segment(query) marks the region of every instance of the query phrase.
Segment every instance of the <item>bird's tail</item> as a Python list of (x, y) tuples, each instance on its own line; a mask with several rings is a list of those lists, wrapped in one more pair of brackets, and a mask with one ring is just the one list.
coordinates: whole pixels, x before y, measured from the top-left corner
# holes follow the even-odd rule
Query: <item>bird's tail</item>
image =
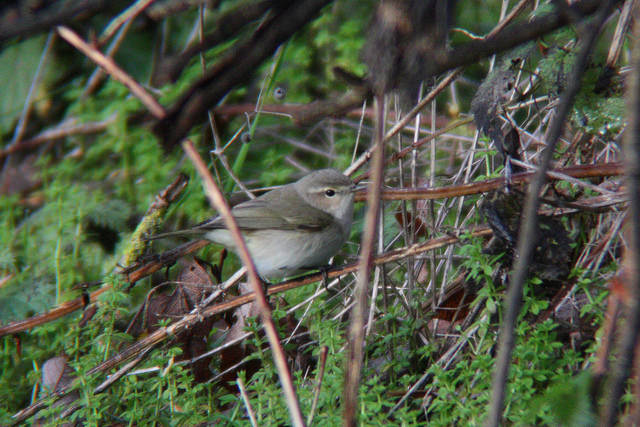
[(203, 231), (198, 229), (184, 229), (186, 230), (181, 230), (170, 232), (162, 233), (151, 236), (146, 236), (143, 240), (155, 240), (170, 237), (182, 236), (186, 237), (186, 236), (203, 234)]

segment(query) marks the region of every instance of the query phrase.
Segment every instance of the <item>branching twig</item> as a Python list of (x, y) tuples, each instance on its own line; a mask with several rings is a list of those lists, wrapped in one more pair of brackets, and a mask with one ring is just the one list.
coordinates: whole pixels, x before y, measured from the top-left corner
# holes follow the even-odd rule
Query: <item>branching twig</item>
[[(437, 85), (408, 113), (390, 130), (387, 133), (381, 140), (383, 144), (387, 142), (399, 132), (429, 103), (450, 84), (452, 83), (459, 74), (461, 70), (455, 70), (448, 75)], [(378, 145), (377, 141), (376, 144), (372, 146), (347, 168), (344, 173), (349, 176), (355, 172), (367, 162)]]
[[(505, 183), (504, 178), (494, 178), (486, 180), (470, 183), (433, 188), (423, 187), (388, 188), (383, 190), (381, 196), (383, 200), (421, 200), (444, 199), (453, 197), (484, 193), (504, 187)], [(560, 176), (565, 175), (574, 178), (592, 178), (623, 175), (624, 170), (621, 162), (613, 162), (611, 163), (571, 166), (550, 171), (547, 177), (553, 180), (559, 180)], [(535, 172), (523, 172), (512, 175), (512, 184), (520, 184), (530, 182), (534, 177)], [(365, 193), (360, 192), (356, 194), (356, 201), (363, 201), (366, 197)], [(561, 174), (557, 175), (552, 172), (557, 172)]]
[(112, 124), (116, 118), (115, 114), (104, 120), (99, 122), (95, 122), (79, 124), (75, 124), (75, 120), (71, 119), (65, 121), (59, 125), (43, 131), (37, 135), (29, 139), (20, 141), (4, 149), (0, 150), (0, 161), (8, 156), (17, 152), (30, 150), (50, 141), (59, 140), (72, 135), (80, 135), (96, 133), (100, 132), (106, 129), (108, 125)]
[[(121, 27), (116, 36), (108, 46), (105, 52), (106, 57), (113, 58), (118, 51), (124, 41), (129, 30), (134, 21), (130, 20)], [(94, 92), (107, 76), (107, 75), (99, 65), (94, 71), (86, 82), (82, 97), (86, 97)]]
[[(466, 124), (470, 123), (474, 120), (470, 117), (459, 121), (456, 121), (437, 131), (428, 136), (415, 141), (403, 149), (393, 154), (390, 159), (386, 160), (384, 165), (395, 162), (403, 158), (408, 154), (414, 152), (414, 150), (453, 130)], [(359, 157), (357, 161), (351, 165), (345, 173), (350, 174), (354, 172), (357, 168), (365, 163), (371, 156), (372, 149), (369, 149)], [(355, 182), (359, 182), (369, 177), (369, 172), (365, 172), (354, 179)], [(387, 135), (390, 139), (397, 134), (389, 132)], [(445, 88), (445, 85), (439, 85), (437, 89), (441, 90)], [(354, 166), (357, 162), (358, 167)], [(404, 117), (408, 117), (411, 113)], [(385, 137), (385, 142), (388, 141)]]

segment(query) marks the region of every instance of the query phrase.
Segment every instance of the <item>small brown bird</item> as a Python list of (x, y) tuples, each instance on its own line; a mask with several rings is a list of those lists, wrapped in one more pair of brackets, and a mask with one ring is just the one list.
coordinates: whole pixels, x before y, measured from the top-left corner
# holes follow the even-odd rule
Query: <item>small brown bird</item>
[[(310, 173), (296, 182), (274, 189), (256, 198), (237, 205), (232, 209), (232, 213), (237, 222), (259, 275), (264, 278), (281, 278), (326, 265), (330, 258), (336, 254), (349, 237), (352, 223), (355, 186), (349, 177), (333, 169), (322, 169)], [(221, 244), (233, 251), (237, 252), (231, 233), (226, 228), (222, 217), (216, 216), (190, 229), (156, 235), (152, 239), (178, 235), (190, 235), (197, 234), (210, 241)]]

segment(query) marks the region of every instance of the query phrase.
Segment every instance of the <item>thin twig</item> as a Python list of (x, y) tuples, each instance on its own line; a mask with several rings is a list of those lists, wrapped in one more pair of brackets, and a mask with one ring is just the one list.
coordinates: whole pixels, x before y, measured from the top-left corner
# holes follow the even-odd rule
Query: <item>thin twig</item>
[[(124, 41), (129, 30), (134, 21), (130, 20), (122, 27), (120, 29), (117, 35), (107, 48), (106, 53), (106, 57), (113, 58)], [(94, 91), (106, 77), (106, 73), (98, 66), (88, 79), (81, 97), (86, 97), (94, 92)]]
[(363, 234), (357, 280), (354, 297), (355, 303), (352, 313), (345, 370), (345, 381), (343, 401), (343, 425), (347, 427), (355, 426), (357, 422), (358, 394), (363, 357), (364, 339), (364, 317), (366, 312), (367, 294), (367, 286), (369, 282), (369, 275), (372, 267), (375, 250), (376, 234), (378, 227), (378, 220), (380, 213), (380, 196), (384, 170), (384, 114), (385, 108), (383, 95), (376, 97), (376, 130), (374, 144), (377, 148), (373, 151), (372, 170), (372, 180), (369, 186), (367, 197), (367, 209)]
[(125, 375), (141, 361), (142, 361), (151, 348), (149, 348), (142, 351), (131, 361), (126, 364), (115, 373), (110, 375), (104, 382), (99, 385), (94, 389), (93, 393), (96, 394), (100, 393), (104, 391), (110, 386)]
[(516, 4), (510, 12), (502, 19), (498, 23), (483, 39), (487, 39), (491, 38), (495, 36), (507, 26), (527, 5), (532, 0), (522, 0), (517, 4)]
[[(382, 191), (381, 196), (383, 200), (419, 200), (442, 199), (460, 196), (483, 193), (503, 187), (505, 183), (504, 178), (493, 178), (487, 180), (463, 184), (439, 187), (435, 188), (421, 187), (389, 188)], [(546, 176), (551, 179), (560, 179), (564, 175), (574, 178), (591, 178), (623, 175), (624, 170), (621, 162), (613, 162), (611, 163), (570, 166), (566, 168), (551, 170), (561, 175), (552, 173)], [(520, 184), (532, 181), (535, 177), (535, 172), (523, 172), (512, 175), (512, 184)], [(356, 201), (363, 201), (366, 197), (366, 193), (358, 192), (356, 196)]]
[[(577, 186), (589, 189), (595, 192), (605, 195), (610, 195), (616, 192), (605, 188), (581, 181), (575, 178), (557, 171), (549, 170), (551, 171), (547, 171), (547, 177), (552, 178), (558, 180), (563, 180), (571, 183)], [(531, 165), (531, 164), (514, 159), (511, 159), (510, 162), (515, 165), (521, 166), (530, 170), (535, 171), (538, 169), (537, 166)]]
[(156, 0), (138, 0), (110, 22), (103, 32), (98, 41), (98, 45), (103, 45), (107, 40), (111, 38), (118, 29), (127, 22), (131, 22), (138, 14)]
[(628, 28), (630, 24), (632, 11), (636, 0), (626, 0), (620, 14), (611, 45), (607, 56), (606, 65), (611, 68), (613, 68), (617, 62), (626, 38), (628, 32)]
[[(385, 165), (396, 161), (406, 156), (407, 154), (415, 152), (416, 149), (429, 142), (431, 142), (438, 137), (446, 134), (452, 130), (469, 123), (473, 122), (472, 116), (464, 119), (455, 121), (426, 137), (416, 140), (406, 147), (393, 154), (389, 160), (385, 162)], [(359, 157), (358, 161), (362, 161), (363, 165), (371, 156), (372, 150), (375, 148), (371, 148), (366, 151)], [(369, 176), (369, 172), (365, 172), (353, 180), (357, 183), (361, 181)], [(353, 163), (345, 172), (345, 174), (349, 175), (358, 169), (353, 167)]]
[(243, 381), (241, 376), (237, 376), (237, 383), (244, 403), (246, 407), (247, 413), (249, 417), (252, 427), (257, 427), (258, 423), (255, 414), (255, 412), (251, 405), (249, 397), (247, 393), (246, 388)]
[(89, 134), (101, 132), (114, 122), (117, 117), (115, 113), (108, 118), (102, 121), (76, 124), (77, 120), (73, 119), (68, 119), (55, 127), (42, 131), (37, 135), (29, 139), (19, 141), (11, 145), (4, 149), (0, 150), (0, 160), (8, 156), (17, 152), (33, 149), (47, 142), (56, 140), (60, 140), (68, 136)]
[(104, 69), (107, 73), (130, 89), (133, 95), (137, 97), (147, 108), (155, 118), (160, 119), (164, 118), (166, 114), (164, 108), (137, 82), (116, 64), (114, 60), (106, 56), (80, 38), (77, 34), (67, 27), (59, 26), (57, 30), (60, 36), (83, 53), (93, 61)]
[(311, 409), (308, 415), (307, 420), (307, 425), (311, 427), (313, 420), (314, 416), (318, 403), (323, 380), (328, 352), (328, 346), (322, 346), (320, 350), (320, 355), (318, 363), (318, 372), (316, 378), (316, 384), (314, 388), (314, 396)]
[(629, 297), (626, 302), (628, 304), (626, 320), (618, 347), (617, 363), (615, 367), (611, 384), (608, 388), (609, 392), (604, 404), (601, 416), (601, 425), (616, 425), (619, 417), (619, 409), (631, 371), (634, 359), (634, 350), (637, 346), (640, 330), (640, 197), (640, 120), (640, 43), (637, 39), (640, 35), (640, 26), (637, 21), (640, 17), (640, 6), (636, 5), (632, 14), (636, 20), (633, 31), (633, 37), (634, 43), (631, 62), (632, 72), (627, 81), (630, 85), (627, 92), (627, 99), (628, 111), (627, 116), (628, 124), (624, 138), (624, 149), (625, 167), (630, 204), (627, 218), (628, 230), (628, 247), (625, 253), (624, 269), (625, 267), (624, 281)]

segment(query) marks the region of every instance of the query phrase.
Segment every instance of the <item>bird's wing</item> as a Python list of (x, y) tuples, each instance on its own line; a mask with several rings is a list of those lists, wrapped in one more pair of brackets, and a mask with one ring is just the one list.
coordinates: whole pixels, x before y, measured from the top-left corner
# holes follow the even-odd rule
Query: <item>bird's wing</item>
[[(237, 205), (231, 211), (241, 230), (273, 229), (278, 230), (300, 230), (313, 231), (320, 230), (330, 225), (333, 220), (331, 215), (307, 205), (294, 207), (287, 203), (274, 203), (260, 197)], [(218, 216), (197, 226), (201, 230), (225, 228), (223, 217)]]

